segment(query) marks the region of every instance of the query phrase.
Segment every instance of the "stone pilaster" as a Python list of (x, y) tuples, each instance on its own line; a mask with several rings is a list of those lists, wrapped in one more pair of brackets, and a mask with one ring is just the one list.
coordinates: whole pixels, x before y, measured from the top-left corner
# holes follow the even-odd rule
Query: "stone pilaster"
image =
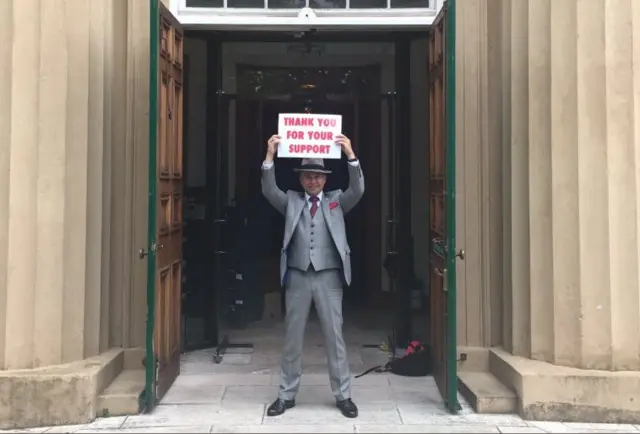
[(456, 3), (456, 144), (456, 227), (457, 245), (466, 251), (465, 260), (457, 263), (457, 331), (458, 345), (465, 346), (468, 353), (472, 347), (488, 347), (500, 344), (502, 337), (501, 315), (502, 311), (502, 276), (503, 272), (502, 241), (503, 212), (502, 178), (501, 107), (500, 92), (502, 84), (500, 65), (500, 0), (463, 0)]
[(636, 129), (640, 122), (640, 71), (633, 61), (640, 53), (640, 47), (632, 42), (640, 36), (640, 5), (633, 1), (577, 0), (535, 0), (527, 3), (504, 1), (502, 13), (508, 15), (508, 27), (503, 23), (503, 56), (508, 53), (511, 77), (502, 90), (509, 95), (502, 109), (509, 123), (505, 136), (510, 164), (507, 236), (510, 240), (511, 262), (507, 287), (512, 288), (511, 298), (505, 305), (511, 328), (505, 335), (506, 346), (513, 354), (564, 366), (608, 370), (640, 370), (640, 312), (638, 219), (639, 141)]
[(0, 176), (0, 369), (32, 368), (80, 360), (97, 354), (101, 346), (100, 328), (103, 297), (101, 280), (103, 259), (102, 242), (103, 202), (103, 180), (105, 137), (105, 34), (109, 21), (105, 1), (81, 0), (5, 0), (0, 6)]

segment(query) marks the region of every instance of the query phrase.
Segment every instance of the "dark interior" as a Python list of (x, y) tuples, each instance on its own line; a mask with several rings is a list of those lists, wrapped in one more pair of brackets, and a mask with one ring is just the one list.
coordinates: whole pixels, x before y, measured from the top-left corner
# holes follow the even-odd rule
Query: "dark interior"
[[(271, 98), (268, 93), (258, 94), (239, 85), (236, 96), (220, 93), (220, 34), (188, 32), (187, 36), (200, 36), (208, 40), (208, 67), (207, 104), (207, 179), (205, 187), (187, 188), (185, 206), (205, 208), (205, 218), (191, 220), (185, 212), (185, 240), (182, 251), (186, 262), (183, 289), (183, 351), (221, 345), (229, 328), (246, 327), (262, 318), (266, 293), (279, 293), (279, 256), (285, 219), (267, 203), (260, 191), (260, 166), (264, 156), (267, 137), (277, 132), (278, 114), (284, 112), (306, 112), (343, 115), (343, 132), (354, 140), (354, 148), (363, 165), (367, 187), (365, 198), (347, 215), (347, 231), (352, 253), (353, 283), (344, 293), (344, 311), (367, 309), (385, 311), (394, 317), (389, 332), (401, 347), (412, 335), (410, 293), (413, 282), (410, 222), (410, 177), (409, 152), (402, 152), (410, 137), (408, 76), (409, 52), (407, 43), (415, 34), (378, 34), (374, 37), (396, 41), (396, 93), (380, 95), (380, 71), (377, 65), (354, 68), (334, 68), (324, 73), (328, 76), (355, 77), (355, 82), (309, 77), (312, 68), (284, 68), (259, 75), (275, 77), (270, 85), (279, 95), (287, 94), (289, 99)], [(297, 159), (277, 159), (277, 182), (281, 189), (302, 190), (294, 169), (301, 162)], [(233, 104), (235, 108), (235, 156), (235, 197), (228, 197), (229, 107)], [(326, 160), (325, 164), (334, 172), (328, 178), (326, 190), (347, 189), (348, 179), (345, 157), (340, 160)], [(384, 105), (390, 128), (388, 142), (392, 144), (388, 161), (380, 161), (381, 137), (371, 125), (380, 125)], [(387, 278), (382, 267), (400, 267), (391, 273), (390, 293), (384, 294), (380, 291), (381, 279)], [(283, 70), (286, 76), (296, 76), (298, 80), (314, 80), (314, 87), (292, 86), (282, 80)], [(238, 69), (238, 75), (253, 85), (256, 67), (245, 65)], [(380, 215), (390, 216), (387, 240), (373, 235), (380, 232)], [(388, 209), (383, 209), (379, 195), (385, 181), (391, 199)], [(383, 164), (388, 166), (389, 179), (381, 179), (380, 168)], [(391, 253), (384, 262), (379, 256), (383, 246)], [(405, 260), (399, 261), (395, 252), (402, 252)], [(250, 35), (235, 35), (245, 41)], [(190, 116), (185, 112), (185, 125)], [(406, 223), (397, 226), (397, 219)], [(334, 33), (327, 38), (338, 38)], [(350, 35), (341, 35), (347, 41)]]

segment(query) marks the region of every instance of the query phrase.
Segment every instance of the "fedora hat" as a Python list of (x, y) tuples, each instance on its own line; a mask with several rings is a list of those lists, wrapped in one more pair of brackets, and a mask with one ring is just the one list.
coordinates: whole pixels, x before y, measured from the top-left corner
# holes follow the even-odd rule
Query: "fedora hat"
[(332, 171), (325, 168), (323, 159), (302, 159), (301, 166), (298, 168), (294, 168), (294, 172), (311, 172), (327, 174), (332, 173)]

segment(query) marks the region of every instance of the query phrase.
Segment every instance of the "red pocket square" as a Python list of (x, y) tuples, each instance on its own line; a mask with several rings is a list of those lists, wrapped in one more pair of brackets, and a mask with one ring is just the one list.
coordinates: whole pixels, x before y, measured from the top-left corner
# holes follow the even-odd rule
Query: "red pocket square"
[(337, 202), (333, 202), (329, 203), (329, 209), (332, 210), (338, 207), (339, 205), (339, 203)]

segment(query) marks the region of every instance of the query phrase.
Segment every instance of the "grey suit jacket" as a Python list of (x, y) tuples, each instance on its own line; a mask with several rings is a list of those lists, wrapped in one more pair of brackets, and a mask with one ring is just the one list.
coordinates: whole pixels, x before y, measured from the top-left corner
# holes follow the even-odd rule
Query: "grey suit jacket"
[[(356, 165), (348, 164), (349, 186), (346, 191), (338, 190), (324, 192), (320, 208), (324, 215), (328, 228), (342, 261), (344, 279), (348, 286), (351, 282), (351, 270), (350, 255), (351, 251), (347, 240), (344, 215), (352, 209), (363, 196), (365, 188), (364, 179), (360, 163)], [(298, 224), (301, 214), (306, 204), (304, 193), (289, 190), (285, 193), (277, 187), (275, 175), (275, 164), (268, 168), (262, 167), (262, 192), (267, 199), (279, 212), (285, 216), (285, 226), (280, 263), (281, 284), (284, 285), (286, 278), (288, 249), (295, 229)], [(330, 207), (330, 203), (336, 203), (340, 206)]]

